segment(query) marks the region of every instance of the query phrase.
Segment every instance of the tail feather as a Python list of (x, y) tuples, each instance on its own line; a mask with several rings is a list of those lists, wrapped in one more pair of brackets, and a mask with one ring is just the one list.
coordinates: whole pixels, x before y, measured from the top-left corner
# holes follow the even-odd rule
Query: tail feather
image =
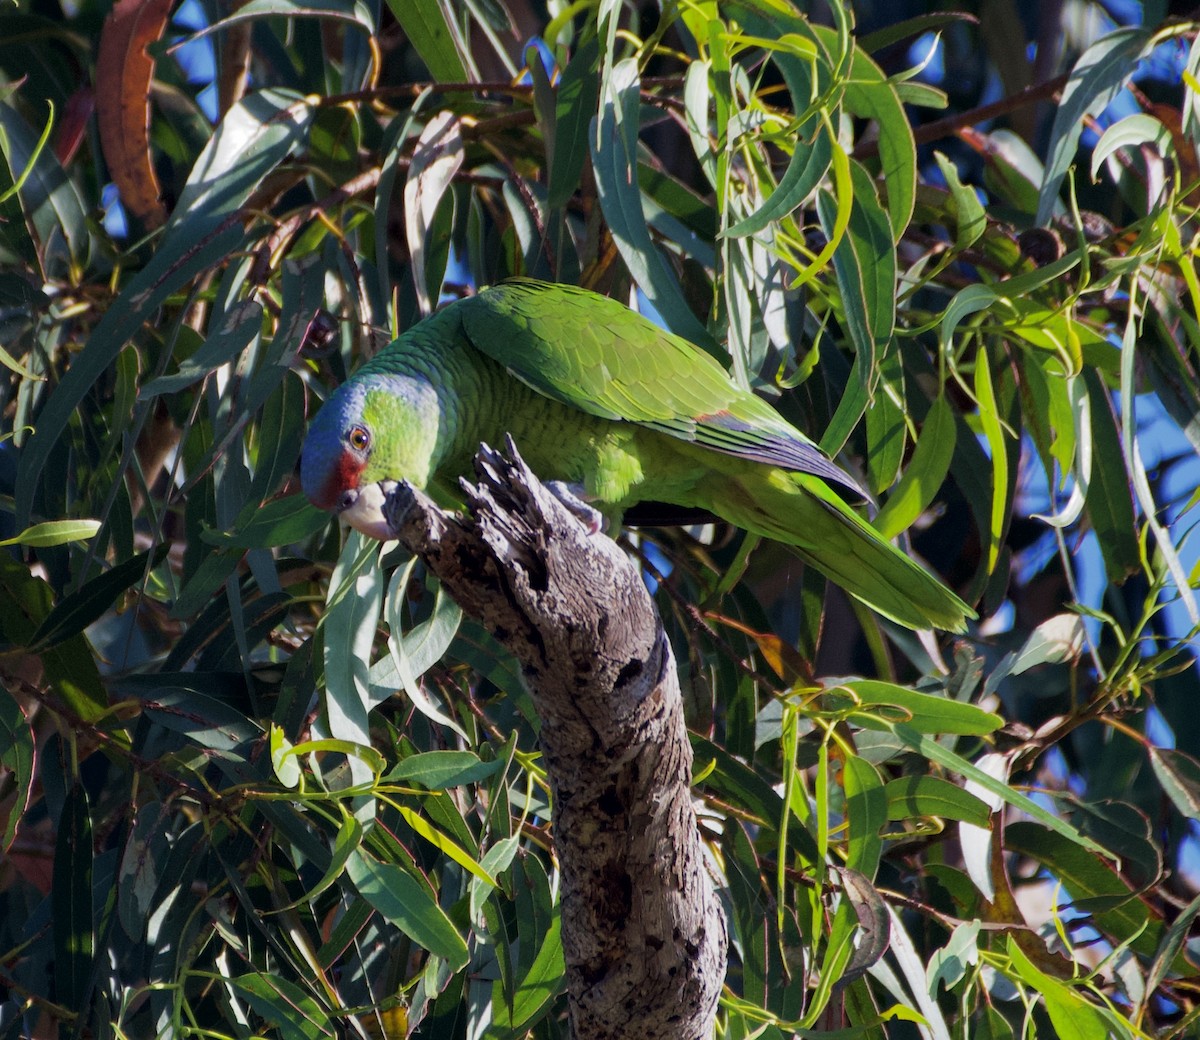
[(746, 529), (794, 547), (800, 556), (831, 580), (876, 611), (898, 623), (914, 629), (934, 627), (954, 632), (965, 631), (967, 619), (976, 616), (969, 606), (931, 574), (881, 536), (878, 532), (839, 499), (822, 481), (776, 468), (755, 467), (755, 473), (742, 475), (725, 493), (708, 505), (713, 512)]

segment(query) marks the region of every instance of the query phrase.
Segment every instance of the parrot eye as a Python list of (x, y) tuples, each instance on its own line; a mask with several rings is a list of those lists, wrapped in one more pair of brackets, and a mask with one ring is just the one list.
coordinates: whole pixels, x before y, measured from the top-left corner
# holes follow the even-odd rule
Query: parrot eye
[(370, 434), (364, 427), (356, 425), (349, 430), (347, 436), (347, 440), (351, 447), (357, 451), (361, 452), (365, 452), (368, 448), (370, 444)]

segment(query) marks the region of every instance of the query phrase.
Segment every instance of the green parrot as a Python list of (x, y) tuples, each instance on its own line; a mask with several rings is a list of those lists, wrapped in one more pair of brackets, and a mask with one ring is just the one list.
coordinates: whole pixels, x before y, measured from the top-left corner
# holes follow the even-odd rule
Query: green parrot
[(614, 519), (644, 500), (705, 511), (750, 531), (793, 547), (800, 557), (877, 612), (905, 626), (963, 631), (972, 610), (938, 580), (882, 537), (829, 487), (832, 482), (862, 496), (860, 487), (766, 402), (734, 384), (715, 358), (615, 301), (578, 287), (520, 279), (499, 284), (449, 305), (413, 327), (362, 367), (329, 397), (310, 425), (300, 458), (302, 486), (309, 500), (372, 538), (390, 537), (382, 508), (393, 483), (404, 479), (446, 505), (458, 500), (458, 477), (471, 473), (471, 461), (481, 442), (498, 444), (510, 433), (529, 466), (580, 512), (580, 500)]

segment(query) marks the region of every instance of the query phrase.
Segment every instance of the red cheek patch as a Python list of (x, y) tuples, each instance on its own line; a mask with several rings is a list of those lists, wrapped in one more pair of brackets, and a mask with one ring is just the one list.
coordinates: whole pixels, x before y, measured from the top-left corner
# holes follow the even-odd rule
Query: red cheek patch
[(335, 464), (331, 469), (327, 480), (321, 489), (318, 499), (313, 502), (319, 508), (326, 510), (334, 510), (343, 492), (347, 490), (357, 488), (361, 473), (365, 466), (365, 460), (348, 451), (344, 451), (339, 454)]

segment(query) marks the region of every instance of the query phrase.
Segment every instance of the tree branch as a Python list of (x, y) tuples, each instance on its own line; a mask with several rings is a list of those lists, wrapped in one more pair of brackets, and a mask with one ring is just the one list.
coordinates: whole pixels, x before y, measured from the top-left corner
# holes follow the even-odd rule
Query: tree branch
[(508, 459), (483, 445), (475, 460), (480, 484), (466, 487), (469, 516), (445, 514), (424, 494), (404, 483), (389, 497), (388, 518), (396, 537), (423, 559), (467, 613), (484, 623), (517, 658), (542, 722), (540, 737), (553, 794), (553, 833), (562, 875), (562, 926), (572, 1037), (602, 1040), (686, 1040), (710, 1037), (726, 965), (726, 926), (705, 861), (690, 794), (691, 755), (673, 655), (652, 601), (634, 565), (612, 540), (588, 531), (531, 473), (509, 441)]

